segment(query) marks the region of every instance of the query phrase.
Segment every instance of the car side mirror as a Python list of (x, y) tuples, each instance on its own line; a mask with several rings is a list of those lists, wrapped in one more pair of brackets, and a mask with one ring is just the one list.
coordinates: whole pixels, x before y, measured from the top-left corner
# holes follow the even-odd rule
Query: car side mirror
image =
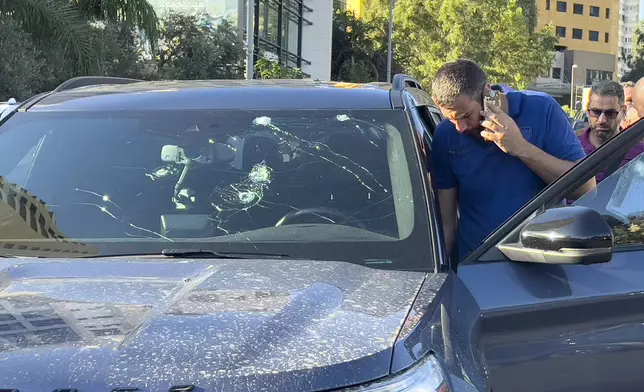
[(613, 234), (611, 228), (601, 215), (595, 210), (580, 206), (567, 206), (549, 209), (538, 215), (527, 223), (520, 232), (519, 243), (502, 244), (497, 247), (505, 256), (514, 261), (535, 263), (558, 264), (591, 264), (608, 262), (612, 259), (613, 247)]

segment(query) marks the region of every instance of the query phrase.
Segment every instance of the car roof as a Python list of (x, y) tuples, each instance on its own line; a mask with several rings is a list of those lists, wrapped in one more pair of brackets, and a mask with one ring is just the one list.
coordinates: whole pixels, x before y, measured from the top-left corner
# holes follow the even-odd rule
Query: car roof
[(390, 96), (391, 84), (385, 83), (360, 84), (336, 82), (321, 82), (309, 80), (279, 80), (230, 80), (138, 82), (126, 84), (104, 84), (79, 87), (48, 94), (33, 104), (28, 110), (37, 112), (52, 111), (151, 110), (219, 110), (242, 109), (247, 110), (262, 109), (337, 109), (341, 110), (362, 109), (391, 109), (392, 105)]

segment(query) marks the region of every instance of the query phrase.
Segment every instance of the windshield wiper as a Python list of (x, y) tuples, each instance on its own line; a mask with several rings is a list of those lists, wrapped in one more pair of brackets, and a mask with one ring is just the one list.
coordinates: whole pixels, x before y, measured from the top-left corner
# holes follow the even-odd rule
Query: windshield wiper
[(212, 258), (235, 259), (251, 259), (258, 258), (271, 259), (292, 258), (291, 256), (284, 254), (279, 254), (255, 252), (251, 253), (235, 252), (227, 252), (207, 250), (197, 249), (163, 249), (161, 253), (163, 256), (177, 258)]

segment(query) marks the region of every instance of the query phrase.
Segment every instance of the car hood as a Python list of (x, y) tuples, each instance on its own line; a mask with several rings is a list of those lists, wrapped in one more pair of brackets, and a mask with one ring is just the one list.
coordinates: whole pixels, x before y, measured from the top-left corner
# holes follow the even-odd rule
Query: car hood
[(226, 391), (317, 390), (337, 388), (371, 380), (388, 374), (395, 340), (425, 275), (417, 272), (384, 271), (346, 263), (291, 260), (150, 260), (134, 259), (82, 260), (2, 259), (0, 263), (0, 388), (15, 388), (24, 391), (51, 391), (58, 388), (76, 388), (80, 391), (109, 391), (115, 388), (136, 387), (144, 391), (168, 391), (172, 385), (195, 385), (198, 390)]

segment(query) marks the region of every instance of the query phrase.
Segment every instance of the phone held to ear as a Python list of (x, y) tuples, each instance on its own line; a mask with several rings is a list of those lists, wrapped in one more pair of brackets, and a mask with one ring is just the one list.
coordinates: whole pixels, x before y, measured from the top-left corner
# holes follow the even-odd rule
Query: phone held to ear
[(489, 111), (488, 103), (492, 103), (494, 105), (498, 107), (501, 107), (500, 100), (500, 94), (498, 91), (494, 90), (489, 90), (488, 92), (484, 94), (483, 105), (485, 111)]

